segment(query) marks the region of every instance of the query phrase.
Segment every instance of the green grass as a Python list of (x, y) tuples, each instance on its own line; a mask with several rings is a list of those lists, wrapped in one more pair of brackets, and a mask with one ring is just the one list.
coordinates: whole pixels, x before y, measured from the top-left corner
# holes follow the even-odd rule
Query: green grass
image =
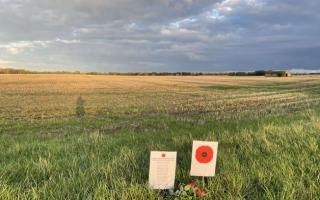
[[(238, 111), (225, 109), (221, 111), (156, 113), (143, 111), (119, 113), (102, 109), (95, 115), (87, 115), (82, 118), (72, 117), (25, 121), (0, 120), (0, 199), (142, 199), (173, 199), (148, 188), (149, 155), (151, 150), (159, 150), (178, 151), (176, 185), (200, 178), (189, 176), (193, 140), (210, 140), (219, 141), (219, 147), (216, 177), (206, 179), (208, 192), (206, 199), (317, 199), (320, 195), (320, 113), (319, 100), (309, 104), (305, 102), (295, 105), (277, 106), (270, 104), (269, 106)], [(305, 88), (305, 94), (318, 98), (319, 93)], [(231, 89), (224, 85), (223, 89), (219, 86), (222, 91)], [(302, 86), (293, 92), (304, 91)]]
[[(219, 141), (219, 153), (216, 177), (208, 179), (208, 188), (210, 192), (206, 198), (231, 199), (314, 199), (320, 196), (319, 147), (320, 143), (319, 134), (320, 110), (308, 110), (305, 114), (295, 113), (285, 116), (277, 116), (254, 118), (250, 118), (239, 115), (235, 120), (215, 120), (205, 115), (190, 117), (175, 115), (165, 115), (136, 119), (136, 116), (111, 119), (112, 117), (74, 119), (61, 121), (49, 121), (31, 124), (27, 123), (14, 126), (1, 126), (0, 167), (0, 195), (2, 199), (144, 199), (163, 198), (155, 191), (149, 190), (147, 186), (148, 175), (149, 155), (149, 150), (178, 150), (178, 157), (177, 182), (187, 182), (193, 179), (189, 175), (192, 139), (213, 140)], [(116, 132), (106, 126), (119, 123), (123, 128), (115, 126)], [(122, 123), (124, 120), (131, 123)]]
[(305, 92), (307, 91), (313, 93), (318, 93), (319, 95), (319, 84), (309, 83), (307, 82), (309, 81), (305, 81), (297, 84), (296, 82), (295, 84), (288, 82), (290, 83), (283, 83), (279, 84), (271, 83), (273, 84), (253, 85), (218, 85), (202, 87), (205, 89), (212, 90), (230, 91), (234, 91), (253, 92), (288, 92), (292, 91), (297, 92)]

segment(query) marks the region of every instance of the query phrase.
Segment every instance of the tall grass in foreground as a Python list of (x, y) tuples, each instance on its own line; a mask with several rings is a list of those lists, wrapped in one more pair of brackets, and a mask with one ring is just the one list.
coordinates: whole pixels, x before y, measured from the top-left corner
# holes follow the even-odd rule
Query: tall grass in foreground
[[(173, 115), (166, 115), (146, 118), (137, 125), (121, 129), (115, 134), (107, 134), (109, 129), (104, 129), (103, 124), (108, 124), (108, 119), (103, 118), (61, 121), (44, 122), (37, 124), (23, 124), (9, 129), (1, 134), (0, 159), (0, 199), (164, 199), (160, 194), (147, 188), (149, 156), (149, 150), (178, 150), (177, 182), (186, 182), (192, 179), (189, 175), (192, 139), (215, 140), (220, 142), (216, 177), (208, 179), (208, 188), (210, 192), (205, 199), (315, 199), (320, 196), (319, 167), (320, 160), (319, 153), (320, 114), (319, 110), (309, 110), (304, 113), (297, 113), (284, 116), (275, 116), (251, 119), (239, 115), (237, 119), (231, 120), (206, 120), (206, 116), (186, 118)], [(130, 123), (138, 122), (131, 118)]]

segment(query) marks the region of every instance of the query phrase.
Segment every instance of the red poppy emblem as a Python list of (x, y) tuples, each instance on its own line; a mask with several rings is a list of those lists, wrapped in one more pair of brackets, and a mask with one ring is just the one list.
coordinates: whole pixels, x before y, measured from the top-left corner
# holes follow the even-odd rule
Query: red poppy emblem
[(163, 152), (161, 156), (164, 158), (166, 157), (166, 154), (164, 153)]
[(213, 156), (213, 151), (211, 147), (207, 146), (199, 146), (201, 147), (197, 148), (196, 153), (196, 158), (199, 163), (208, 163), (212, 160)]

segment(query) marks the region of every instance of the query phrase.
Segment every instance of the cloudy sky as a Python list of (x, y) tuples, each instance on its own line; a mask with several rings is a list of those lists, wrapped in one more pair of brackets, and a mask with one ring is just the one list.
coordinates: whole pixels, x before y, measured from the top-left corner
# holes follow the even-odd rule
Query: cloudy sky
[(0, 0), (0, 67), (11, 67), (45, 71), (67, 70), (96, 71), (221, 71), (241, 70), (293, 68), (320, 69), (320, 0), (314, 0)]

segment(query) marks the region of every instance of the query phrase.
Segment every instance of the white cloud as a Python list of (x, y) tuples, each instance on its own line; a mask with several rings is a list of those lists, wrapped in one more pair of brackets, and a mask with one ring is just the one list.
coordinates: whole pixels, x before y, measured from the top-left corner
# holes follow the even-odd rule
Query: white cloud
[(17, 55), (26, 51), (32, 51), (43, 48), (47, 48), (50, 44), (58, 43), (67, 44), (75, 44), (80, 43), (80, 40), (72, 39), (74, 40), (69, 40), (57, 38), (54, 40), (50, 40), (42, 41), (38, 40), (34, 41), (22, 41), (12, 42), (8, 44), (0, 45), (0, 49), (4, 49), (9, 53), (13, 55)]
[(11, 64), (16, 62), (10, 60), (6, 60), (0, 59), (0, 65), (6, 65)]
[(79, 43), (82, 41), (74, 39), (72, 40), (67, 40), (63, 39), (57, 38), (56, 37), (55, 42), (58, 42), (66, 44), (74, 44)]
[(17, 41), (19, 42), (14, 42), (4, 45), (0, 45), (0, 48), (4, 49), (8, 52), (14, 55), (16, 55), (23, 52), (27, 50), (33, 50), (37, 48), (42, 48), (47, 47), (48, 44), (52, 42), (50, 41)]

